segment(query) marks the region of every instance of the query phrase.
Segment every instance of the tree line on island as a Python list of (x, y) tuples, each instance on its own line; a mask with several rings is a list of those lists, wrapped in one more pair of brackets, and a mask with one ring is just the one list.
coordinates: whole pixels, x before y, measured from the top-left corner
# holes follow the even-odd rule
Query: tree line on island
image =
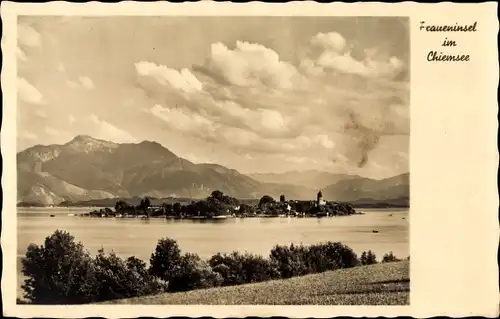
[(304, 217), (305, 216), (343, 216), (357, 214), (352, 206), (346, 203), (310, 201), (286, 200), (284, 195), (281, 195), (279, 201), (268, 195), (264, 195), (256, 205), (251, 205), (242, 203), (236, 198), (229, 196), (218, 190), (214, 190), (206, 199), (195, 201), (185, 204), (179, 202), (171, 203), (163, 203), (157, 206), (152, 206), (150, 200), (146, 197), (142, 199), (139, 205), (130, 205), (126, 201), (122, 200), (117, 201), (113, 210), (110, 208), (105, 208), (93, 211), (83, 215), (97, 217), (161, 217), (203, 219), (234, 217), (267, 217), (290, 216)]
[[(362, 253), (360, 257), (349, 247), (339, 242), (328, 242), (308, 246), (291, 244), (274, 247), (267, 258), (249, 253), (234, 252), (230, 254), (218, 253), (206, 260), (193, 253), (182, 254), (176, 241), (169, 238), (163, 238), (158, 241), (149, 261), (149, 266), (143, 261), (133, 256), (123, 259), (112, 252), (106, 254), (102, 248), (94, 257), (68, 232), (57, 230), (46, 238), (43, 245), (30, 244), (22, 261), (22, 273), (26, 278), (22, 287), (26, 300), (18, 299), (18, 303), (49, 304), (79, 304), (173, 292), (177, 292), (274, 280), (379, 263), (374, 253), (370, 251)], [(391, 252), (383, 256), (382, 263), (402, 261)]]

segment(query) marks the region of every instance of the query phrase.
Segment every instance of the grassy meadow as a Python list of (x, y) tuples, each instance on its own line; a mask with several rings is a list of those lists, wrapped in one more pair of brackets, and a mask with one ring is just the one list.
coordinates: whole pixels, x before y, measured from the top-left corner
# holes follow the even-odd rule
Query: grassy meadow
[(116, 300), (104, 302), (106, 304), (175, 304), (234, 305), (405, 305), (409, 304), (410, 279), (409, 274), (409, 261), (378, 264), (337, 270), (286, 279), (234, 286), (203, 289), (177, 293), (168, 293), (150, 296)]

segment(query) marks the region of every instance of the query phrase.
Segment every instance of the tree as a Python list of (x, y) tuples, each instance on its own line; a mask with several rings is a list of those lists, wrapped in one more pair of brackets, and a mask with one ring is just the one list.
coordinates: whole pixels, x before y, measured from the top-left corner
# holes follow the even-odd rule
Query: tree
[(285, 202), (285, 195), (281, 194), (283, 195), (280, 195), (280, 202)]
[(35, 304), (74, 304), (89, 303), (113, 299), (153, 294), (166, 291), (166, 284), (146, 272), (146, 264), (133, 256), (125, 261), (118, 257), (115, 253), (105, 255), (102, 248), (94, 259), (84, 251), (82, 243), (75, 243), (73, 236), (66, 232), (57, 230), (50, 236), (46, 238), (44, 246), (30, 245), (27, 250), (26, 257), (22, 259), (22, 272), (27, 278), (22, 288), (25, 292), (25, 297)]
[(368, 265), (375, 264), (377, 263), (376, 256), (370, 249), (368, 252), (364, 251), (361, 255), (360, 260), (360, 264), (363, 265)]
[(118, 212), (125, 210), (129, 206), (125, 201), (121, 200), (120, 200), (116, 202), (115, 207), (115, 211)]
[(222, 202), (224, 197), (224, 193), (218, 190), (214, 190), (211, 194), (209, 198), (209, 199), (213, 199), (219, 202)]
[(144, 199), (141, 199), (141, 201), (138, 207), (138, 209), (143, 211), (147, 211), (147, 209), (151, 206), (149, 198), (145, 197)]
[(383, 256), (382, 263), (395, 262), (401, 261), (401, 259), (397, 258), (393, 253), (392, 251)]
[(222, 278), (220, 274), (213, 271), (209, 264), (203, 260), (196, 254), (187, 253), (181, 257), (180, 264), (180, 270), (173, 276), (169, 282), (168, 289), (170, 292), (185, 291), (196, 289), (211, 288), (209, 287), (219, 286), (222, 282)]
[(240, 206), (239, 213), (242, 215), (250, 215), (254, 214), (254, 208), (252, 206), (245, 204), (241, 204)]
[(171, 215), (173, 211), (173, 205), (168, 203), (162, 203), (162, 206), (161, 204), (164, 214), (168, 216), (169, 215)]
[(180, 216), (182, 212), (182, 207), (180, 203), (178, 202), (177, 202), (173, 204), (173, 211), (176, 216)]
[(146, 273), (144, 266), (137, 258), (131, 257), (125, 261), (119, 257), (113, 252), (107, 254), (101, 249), (95, 258), (94, 272), (98, 283), (98, 292), (95, 297), (98, 301), (127, 298), (146, 295), (158, 293), (166, 291), (167, 287), (165, 283), (161, 283), (152, 276)]
[(145, 262), (133, 256), (132, 256), (126, 259), (126, 265), (128, 269), (135, 271), (144, 277), (148, 276), (147, 266)]
[(148, 197), (146, 197), (144, 198), (143, 209), (146, 210), (147, 210), (151, 205), (150, 201)]
[(25, 257), (22, 260), (22, 272), (27, 278), (22, 287), (25, 293), (25, 297), (33, 303), (50, 304), (75, 304), (92, 302), (98, 293), (98, 283), (93, 273), (94, 268), (92, 259), (87, 252), (85, 252), (81, 243), (76, 243), (73, 236), (63, 231), (57, 230), (50, 236), (46, 237), (44, 245), (40, 246), (32, 244), (28, 247)]
[(260, 209), (261, 208), (271, 203), (274, 203), (275, 201), (272, 197), (268, 195), (264, 195), (260, 200), (258, 205)]
[(149, 272), (153, 275), (158, 277), (166, 281), (168, 281), (172, 278), (178, 275), (181, 265), (181, 257), (180, 250), (176, 241), (172, 239), (168, 238), (164, 238), (159, 240), (156, 247), (155, 252), (151, 255)]

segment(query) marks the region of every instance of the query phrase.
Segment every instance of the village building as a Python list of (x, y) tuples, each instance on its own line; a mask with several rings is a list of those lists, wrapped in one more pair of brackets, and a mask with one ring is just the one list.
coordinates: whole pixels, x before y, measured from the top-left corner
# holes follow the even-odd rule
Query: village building
[(321, 190), (320, 190), (317, 195), (316, 207), (317, 206), (322, 206), (326, 205), (326, 201), (323, 198), (323, 196)]

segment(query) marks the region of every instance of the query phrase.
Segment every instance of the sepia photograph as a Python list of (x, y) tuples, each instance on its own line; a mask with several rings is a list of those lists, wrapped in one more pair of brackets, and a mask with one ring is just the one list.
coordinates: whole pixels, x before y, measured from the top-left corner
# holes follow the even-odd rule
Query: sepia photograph
[(66, 305), (73, 304), (284, 305), (408, 305), (410, 292), (409, 249), (410, 192), (409, 151), (410, 125), (410, 45), (408, 17), (180, 16), (46, 16), (19, 16), (17, 20), (17, 304)]
[(282, 4), (197, 2), (185, 3), (123, 1), (119, 3), (17, 3), (4, 1), (0, 7), (2, 24), (2, 54), (1, 189), (2, 315), (21, 318), (246, 317), (332, 318), (338, 316), (371, 317), (499, 316), (498, 253), (500, 230), (498, 223), (498, 80), (498, 3), (467, 4), (449, 3), (318, 3), (307, 1)]

